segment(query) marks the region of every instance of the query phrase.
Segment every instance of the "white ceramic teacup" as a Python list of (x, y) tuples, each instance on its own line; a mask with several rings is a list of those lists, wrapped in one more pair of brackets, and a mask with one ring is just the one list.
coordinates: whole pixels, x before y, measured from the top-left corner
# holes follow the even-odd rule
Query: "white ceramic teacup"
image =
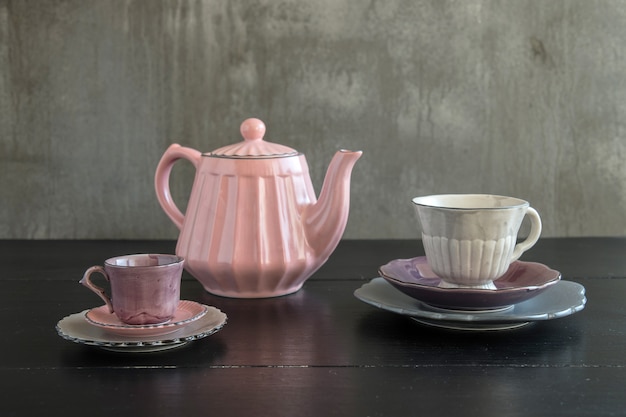
[[(431, 268), (442, 280), (442, 287), (466, 287), (495, 288), (493, 281), (505, 273), (511, 263), (519, 258), (523, 252), (531, 248), (538, 241), (542, 227), (540, 215), (524, 200), (512, 197), (483, 194), (448, 194), (417, 197), (412, 200), (422, 227), (422, 239), (427, 259)], [(531, 222), (531, 229), (528, 236), (524, 241), (517, 243), (518, 234), (524, 215), (528, 215)]]

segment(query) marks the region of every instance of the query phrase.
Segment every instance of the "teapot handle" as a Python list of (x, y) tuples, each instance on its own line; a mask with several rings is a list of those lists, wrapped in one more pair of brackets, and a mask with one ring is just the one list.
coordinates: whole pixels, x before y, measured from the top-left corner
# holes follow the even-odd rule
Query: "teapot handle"
[(169, 178), (174, 163), (180, 159), (186, 159), (192, 163), (197, 170), (201, 157), (201, 153), (194, 149), (180, 146), (179, 144), (171, 144), (162, 157), (157, 167), (155, 177), (155, 187), (158, 200), (162, 208), (180, 231), (183, 225), (184, 216), (179, 209), (173, 200), (170, 190)]

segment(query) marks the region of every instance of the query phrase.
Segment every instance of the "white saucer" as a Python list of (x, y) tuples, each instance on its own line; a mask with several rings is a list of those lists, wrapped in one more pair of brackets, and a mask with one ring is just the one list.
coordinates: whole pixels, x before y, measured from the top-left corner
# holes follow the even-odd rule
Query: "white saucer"
[(451, 310), (434, 308), (407, 295), (396, 289), (383, 278), (375, 278), (358, 289), (353, 293), (357, 298), (366, 303), (381, 309), (410, 317), (424, 324), (455, 330), (471, 330), (480, 331), (513, 329), (537, 321), (549, 320), (567, 316), (582, 310), (586, 304), (585, 288), (578, 283), (562, 280), (531, 299), (513, 305), (513, 308), (495, 311), (484, 311), (478, 312)]
[(85, 313), (85, 320), (92, 325), (102, 328), (109, 332), (126, 336), (138, 336), (142, 337), (162, 335), (172, 333), (200, 318), (208, 312), (208, 306), (187, 300), (181, 300), (178, 305), (175, 315), (170, 321), (164, 323), (144, 325), (130, 325), (123, 322), (113, 313), (110, 312), (108, 306), (104, 305), (90, 310)]
[(100, 347), (104, 349), (122, 352), (133, 352), (138, 353), (162, 351), (179, 347), (191, 342), (208, 336), (220, 330), (226, 324), (227, 316), (217, 308), (207, 306), (207, 310), (204, 315), (191, 323), (166, 336), (162, 335), (143, 336), (127, 336), (112, 334), (103, 328), (92, 325), (85, 320), (87, 310), (67, 316), (57, 323), (56, 328), (59, 335), (65, 339), (76, 343)]

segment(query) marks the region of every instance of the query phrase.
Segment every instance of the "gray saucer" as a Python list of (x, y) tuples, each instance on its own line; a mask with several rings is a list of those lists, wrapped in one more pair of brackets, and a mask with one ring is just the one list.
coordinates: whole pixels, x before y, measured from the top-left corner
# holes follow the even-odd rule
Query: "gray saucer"
[(482, 331), (495, 330), (508, 330), (521, 327), (531, 322), (555, 319), (567, 316), (582, 310), (586, 304), (585, 289), (581, 284), (569, 281), (560, 281), (535, 297), (504, 310), (476, 312), (437, 308), (432, 307), (405, 294), (396, 289), (383, 278), (375, 278), (358, 289), (353, 293), (357, 298), (366, 303), (384, 310), (411, 317), (420, 323), (449, 329)]

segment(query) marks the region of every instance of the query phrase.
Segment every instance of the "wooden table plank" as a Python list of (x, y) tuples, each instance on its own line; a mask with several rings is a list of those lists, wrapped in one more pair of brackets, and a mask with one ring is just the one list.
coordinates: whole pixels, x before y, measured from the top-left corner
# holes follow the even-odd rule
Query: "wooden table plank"
[(626, 339), (626, 304), (622, 301), (626, 290), (626, 279), (601, 280), (586, 279), (578, 281), (586, 286), (589, 299), (586, 309), (569, 317), (543, 322), (513, 331), (479, 334), (439, 330), (416, 324), (408, 318), (374, 308), (356, 299), (351, 293), (365, 281), (311, 281), (298, 293), (291, 296), (261, 300), (240, 300), (217, 297), (206, 293), (196, 281), (183, 282), (182, 297), (218, 307), (228, 315), (228, 323), (222, 331), (181, 350), (157, 355), (133, 356), (104, 354), (98, 349), (75, 344), (61, 339), (54, 329), (56, 322), (65, 316), (101, 304), (98, 298), (74, 281), (0, 281), (0, 292), (4, 299), (0, 310), (5, 317), (20, 317), (5, 324), (3, 334), (13, 342), (0, 345), (0, 368), (107, 366), (321, 366), (424, 366), (451, 364), (505, 366), (540, 366), (547, 363), (556, 366), (620, 366), (626, 364), (623, 350)]
[(287, 368), (263, 367), (143, 369), (112, 368), (108, 369), (76, 368), (56, 370), (36, 369), (2, 371), (3, 380), (12, 382), (12, 392), (0, 402), (0, 412), (3, 416), (48, 415), (50, 410), (61, 416), (119, 417), (128, 416), (313, 416), (489, 416), (552, 417), (583, 415), (596, 417), (625, 415), (625, 403), (623, 396), (626, 369), (617, 367), (514, 367), (454, 366), (408, 367), (299, 367)]

